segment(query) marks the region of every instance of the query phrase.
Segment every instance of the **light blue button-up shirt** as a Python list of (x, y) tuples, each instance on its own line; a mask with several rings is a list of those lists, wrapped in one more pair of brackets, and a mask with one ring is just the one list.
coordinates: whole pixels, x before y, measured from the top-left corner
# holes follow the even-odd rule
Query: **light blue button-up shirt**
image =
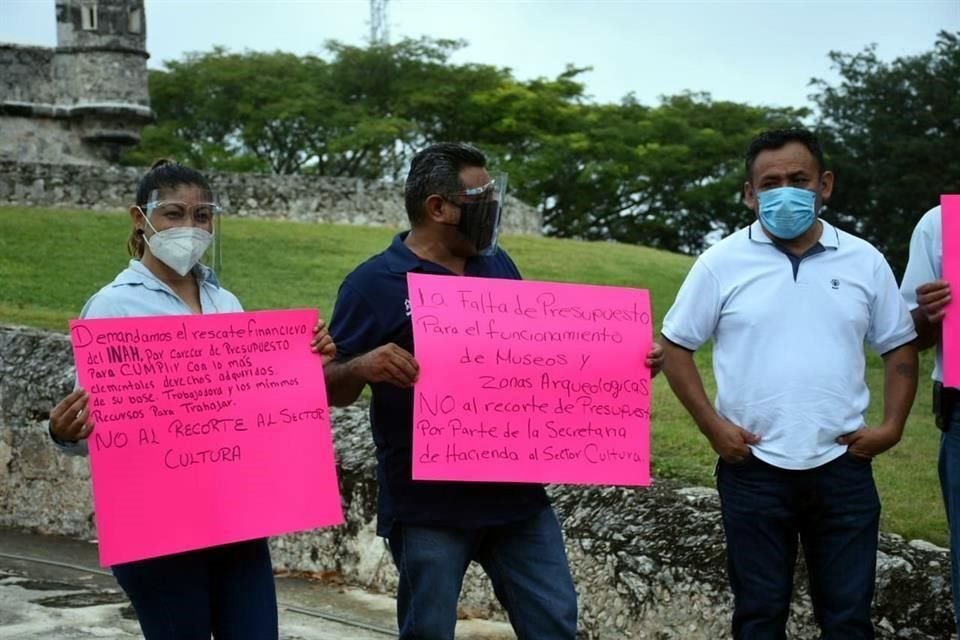
[[(188, 305), (138, 260), (131, 260), (128, 266), (110, 283), (102, 288), (87, 301), (80, 314), (81, 319), (177, 315), (184, 315), (194, 313)], [(226, 313), (243, 311), (242, 306), (234, 294), (221, 287), (214, 271), (199, 263), (193, 271), (199, 285), (202, 314)], [(86, 455), (88, 451), (86, 440), (75, 443), (55, 443), (65, 453), (73, 455)]]

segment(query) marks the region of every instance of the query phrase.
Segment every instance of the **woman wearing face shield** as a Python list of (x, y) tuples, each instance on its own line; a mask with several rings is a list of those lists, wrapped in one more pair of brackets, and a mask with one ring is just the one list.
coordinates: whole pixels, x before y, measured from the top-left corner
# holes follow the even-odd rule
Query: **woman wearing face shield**
[[(131, 262), (116, 278), (87, 301), (79, 317), (84, 318), (130, 317), (238, 312), (243, 310), (235, 295), (221, 287), (214, 271), (199, 261), (213, 242), (219, 206), (208, 181), (198, 171), (161, 159), (139, 181), (135, 204), (128, 209), (133, 224), (128, 241)], [(208, 640), (212, 637), (234, 640), (267, 640), (279, 638), (275, 588), (267, 540), (257, 539), (112, 566), (115, 577), (132, 602), (146, 640)], [(50, 414), (50, 436), (64, 453), (86, 455), (87, 440), (95, 426), (87, 411), (89, 396), (80, 387), (57, 404)], [(326, 361), (335, 356), (335, 348), (321, 320), (315, 329), (311, 348)]]

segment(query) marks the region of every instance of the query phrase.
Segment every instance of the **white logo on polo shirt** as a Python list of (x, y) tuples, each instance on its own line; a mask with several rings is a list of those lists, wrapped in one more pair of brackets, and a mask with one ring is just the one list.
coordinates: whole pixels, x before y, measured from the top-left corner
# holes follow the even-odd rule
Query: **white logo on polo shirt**
[(411, 316), (411, 307), (409, 298), (407, 298), (404, 303), (405, 309), (405, 314), (408, 318), (409, 317)]

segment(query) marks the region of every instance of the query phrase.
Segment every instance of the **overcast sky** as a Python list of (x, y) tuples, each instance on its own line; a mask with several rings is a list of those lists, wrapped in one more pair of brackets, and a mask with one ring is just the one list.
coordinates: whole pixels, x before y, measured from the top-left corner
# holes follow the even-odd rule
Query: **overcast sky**
[[(512, 68), (517, 77), (555, 76), (569, 63), (594, 69), (582, 77), (592, 98), (602, 102), (616, 101), (632, 91), (642, 103), (655, 104), (659, 96), (690, 90), (710, 92), (716, 99), (782, 106), (808, 106), (809, 80), (814, 77), (837, 80), (826, 54), (833, 49), (853, 53), (874, 42), (883, 60), (930, 50), (938, 30), (960, 31), (960, 0), (707, 1), (517, 0), (389, 0), (388, 19), (391, 40), (424, 35), (468, 40), (468, 46), (454, 58), (458, 62), (477, 62)], [(321, 53), (327, 39), (362, 45), (369, 37), (369, 2), (361, 0), (146, 0), (149, 64), (154, 68), (189, 51), (204, 51), (221, 44), (231, 50), (280, 50), (298, 53)], [(54, 46), (55, 42), (54, 0), (0, 0), (0, 41)]]

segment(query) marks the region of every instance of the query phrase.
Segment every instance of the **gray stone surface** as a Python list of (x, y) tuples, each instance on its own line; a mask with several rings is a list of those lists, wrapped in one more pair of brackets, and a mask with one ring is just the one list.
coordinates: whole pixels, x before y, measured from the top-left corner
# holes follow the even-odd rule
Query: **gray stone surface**
[(92, 103), (107, 103), (149, 106), (149, 95), (147, 89), (146, 56), (136, 56), (124, 51), (99, 51), (94, 54), (81, 49), (69, 52), (59, 51), (55, 57), (53, 74), (58, 83), (58, 103), (69, 105)]
[(0, 103), (6, 101), (52, 103), (56, 101), (56, 93), (52, 75), (53, 71), (52, 64), (56, 50), (49, 48), (32, 46), (0, 45)]
[[(101, 48), (115, 50), (128, 49), (141, 52), (145, 51), (146, 33), (146, 23), (143, 12), (144, 6), (143, 0), (97, 0), (93, 2), (86, 0), (56, 0), (55, 11), (58, 44), (65, 48)], [(96, 6), (96, 29), (86, 29), (81, 13), (83, 8), (92, 4)]]
[[(22, 162), (38, 162), (52, 158), (66, 164), (79, 164), (96, 165), (102, 162), (100, 151), (95, 145), (84, 141), (82, 137), (82, 124), (66, 118), (43, 118), (9, 117), (0, 116), (0, 136), (5, 141), (0, 141), (0, 159), (6, 155), (15, 156)], [(26, 185), (19, 188), (35, 189), (34, 185)], [(9, 154), (4, 154), (4, 148), (9, 150)]]
[[(357, 179), (287, 175), (283, 176), (245, 173), (206, 172), (230, 216), (281, 219), (404, 228), (409, 226), (403, 203), (402, 185)], [(4, 161), (0, 158), (0, 204), (88, 209), (125, 212), (144, 169), (114, 166), (87, 166)], [(541, 234), (543, 217), (538, 210), (508, 196), (503, 223), (503, 232), (515, 234)]]
[[(659, 480), (649, 489), (589, 487), (551, 487), (550, 492), (566, 535), (568, 553), (580, 597), (582, 637), (596, 639), (645, 638), (661, 640), (713, 640), (728, 636), (731, 597), (726, 584), (723, 539), (715, 491)], [(81, 537), (94, 536), (85, 463), (54, 455), (45, 438), (45, 413), (71, 387), (73, 375), (66, 336), (28, 329), (0, 326), (0, 524)], [(334, 426), (339, 476), (347, 523), (338, 528), (276, 538), (273, 542), (275, 566), (337, 575), (348, 584), (390, 594), (397, 579), (384, 545), (374, 534), (375, 502), (374, 455), (365, 411), (360, 407), (335, 412)], [(879, 639), (940, 640), (951, 637), (952, 611), (949, 596), (949, 560), (947, 552), (930, 544), (882, 534), (874, 615)], [(470, 569), (461, 602), (464, 611), (476, 616), (502, 619), (502, 613), (479, 570)], [(801, 563), (788, 636), (802, 640), (817, 638)]]
[[(57, 48), (0, 44), (0, 159), (102, 165), (119, 158), (123, 151), (138, 141), (141, 128), (155, 118), (149, 107), (145, 42), (146, 30), (143, 0), (99, 0), (95, 2), (76, 0), (58, 0), (49, 18), (57, 24)], [(93, 7), (95, 24), (85, 24), (81, 14)]]
[[(143, 637), (129, 603), (124, 595), (115, 584), (107, 588), (91, 586), (68, 577), (59, 583), (35, 579), (31, 574), (18, 570), (0, 569), (0, 640), (83, 640), (96, 638), (102, 640), (130, 640)], [(381, 640), (396, 636), (392, 633), (378, 632), (353, 624), (307, 614), (280, 606), (280, 640)]]
[[(142, 637), (132, 608), (110, 573), (97, 567), (96, 545), (61, 537), (26, 534), (0, 527), (0, 640), (80, 640), (90, 638), (114, 640)], [(280, 640), (380, 640), (396, 636), (395, 612), (396, 602), (392, 597), (310, 577), (282, 572), (276, 579)], [(508, 624), (477, 619), (459, 619), (455, 636), (460, 640), (516, 640)]]

